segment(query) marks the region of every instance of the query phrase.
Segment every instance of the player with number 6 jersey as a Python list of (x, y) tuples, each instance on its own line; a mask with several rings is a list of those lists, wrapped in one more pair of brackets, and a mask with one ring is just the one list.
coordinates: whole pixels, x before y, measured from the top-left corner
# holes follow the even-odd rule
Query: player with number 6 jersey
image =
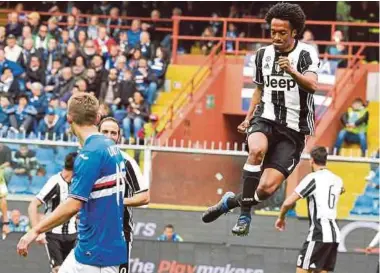
[(342, 179), (326, 168), (327, 156), (327, 150), (323, 147), (314, 147), (311, 152), (310, 164), (313, 172), (306, 176), (295, 189), (293, 193), (284, 202), (281, 208), (279, 217), (276, 222), (275, 227), (280, 231), (285, 230), (285, 216), (288, 210), (293, 207), (297, 200), (303, 198), (307, 198), (307, 203), (309, 215), (309, 233), (298, 257), (297, 266), (297, 273), (323, 272), (334, 271), (336, 261), (338, 245), (340, 241), (340, 232), (336, 222), (338, 200), (340, 196), (344, 191)]

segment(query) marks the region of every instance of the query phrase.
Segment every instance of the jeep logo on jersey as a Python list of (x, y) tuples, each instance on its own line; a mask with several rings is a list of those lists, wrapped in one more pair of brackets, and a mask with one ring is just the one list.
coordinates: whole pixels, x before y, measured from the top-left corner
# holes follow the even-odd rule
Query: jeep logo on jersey
[(294, 88), (295, 88), (296, 84), (296, 82), (292, 79), (281, 77), (272, 77), (268, 75), (268, 76), (265, 77), (265, 87), (278, 88), (283, 89), (281, 90), (285, 89), (288, 91), (289, 91)]

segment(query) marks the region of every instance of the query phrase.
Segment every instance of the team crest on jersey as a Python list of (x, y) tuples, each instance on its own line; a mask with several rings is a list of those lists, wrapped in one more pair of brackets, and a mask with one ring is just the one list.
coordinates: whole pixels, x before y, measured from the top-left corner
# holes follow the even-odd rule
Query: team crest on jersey
[(281, 67), (279, 66), (278, 62), (276, 62), (274, 67), (276, 72), (279, 73), (281, 71)]
[(269, 63), (266, 63), (264, 67), (264, 69), (270, 69)]
[(271, 61), (271, 57), (269, 56), (267, 56), (265, 60), (266, 62), (270, 62)]

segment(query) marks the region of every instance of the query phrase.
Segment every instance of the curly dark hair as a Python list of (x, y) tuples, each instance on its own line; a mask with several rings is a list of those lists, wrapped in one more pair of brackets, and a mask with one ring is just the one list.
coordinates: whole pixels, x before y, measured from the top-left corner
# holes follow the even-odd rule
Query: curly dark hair
[(266, 22), (270, 25), (273, 18), (289, 21), (292, 28), (296, 30), (297, 33), (295, 38), (297, 39), (301, 38), (302, 33), (305, 27), (305, 23), (306, 17), (302, 9), (298, 4), (282, 3), (278, 3), (271, 7), (267, 13), (265, 17)]

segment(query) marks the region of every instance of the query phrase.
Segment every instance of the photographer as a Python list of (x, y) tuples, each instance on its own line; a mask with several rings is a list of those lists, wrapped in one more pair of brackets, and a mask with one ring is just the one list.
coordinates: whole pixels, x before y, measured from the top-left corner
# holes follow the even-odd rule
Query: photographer
[(140, 92), (135, 92), (132, 99), (130, 97), (130, 104), (128, 108), (128, 112), (126, 117), (124, 118), (123, 123), (124, 136), (127, 141), (131, 141), (131, 127), (133, 127), (134, 138), (136, 139), (140, 138), (138, 136), (139, 132), (143, 129), (144, 124), (145, 124), (149, 117), (150, 113), (149, 105), (144, 101), (144, 98)]

